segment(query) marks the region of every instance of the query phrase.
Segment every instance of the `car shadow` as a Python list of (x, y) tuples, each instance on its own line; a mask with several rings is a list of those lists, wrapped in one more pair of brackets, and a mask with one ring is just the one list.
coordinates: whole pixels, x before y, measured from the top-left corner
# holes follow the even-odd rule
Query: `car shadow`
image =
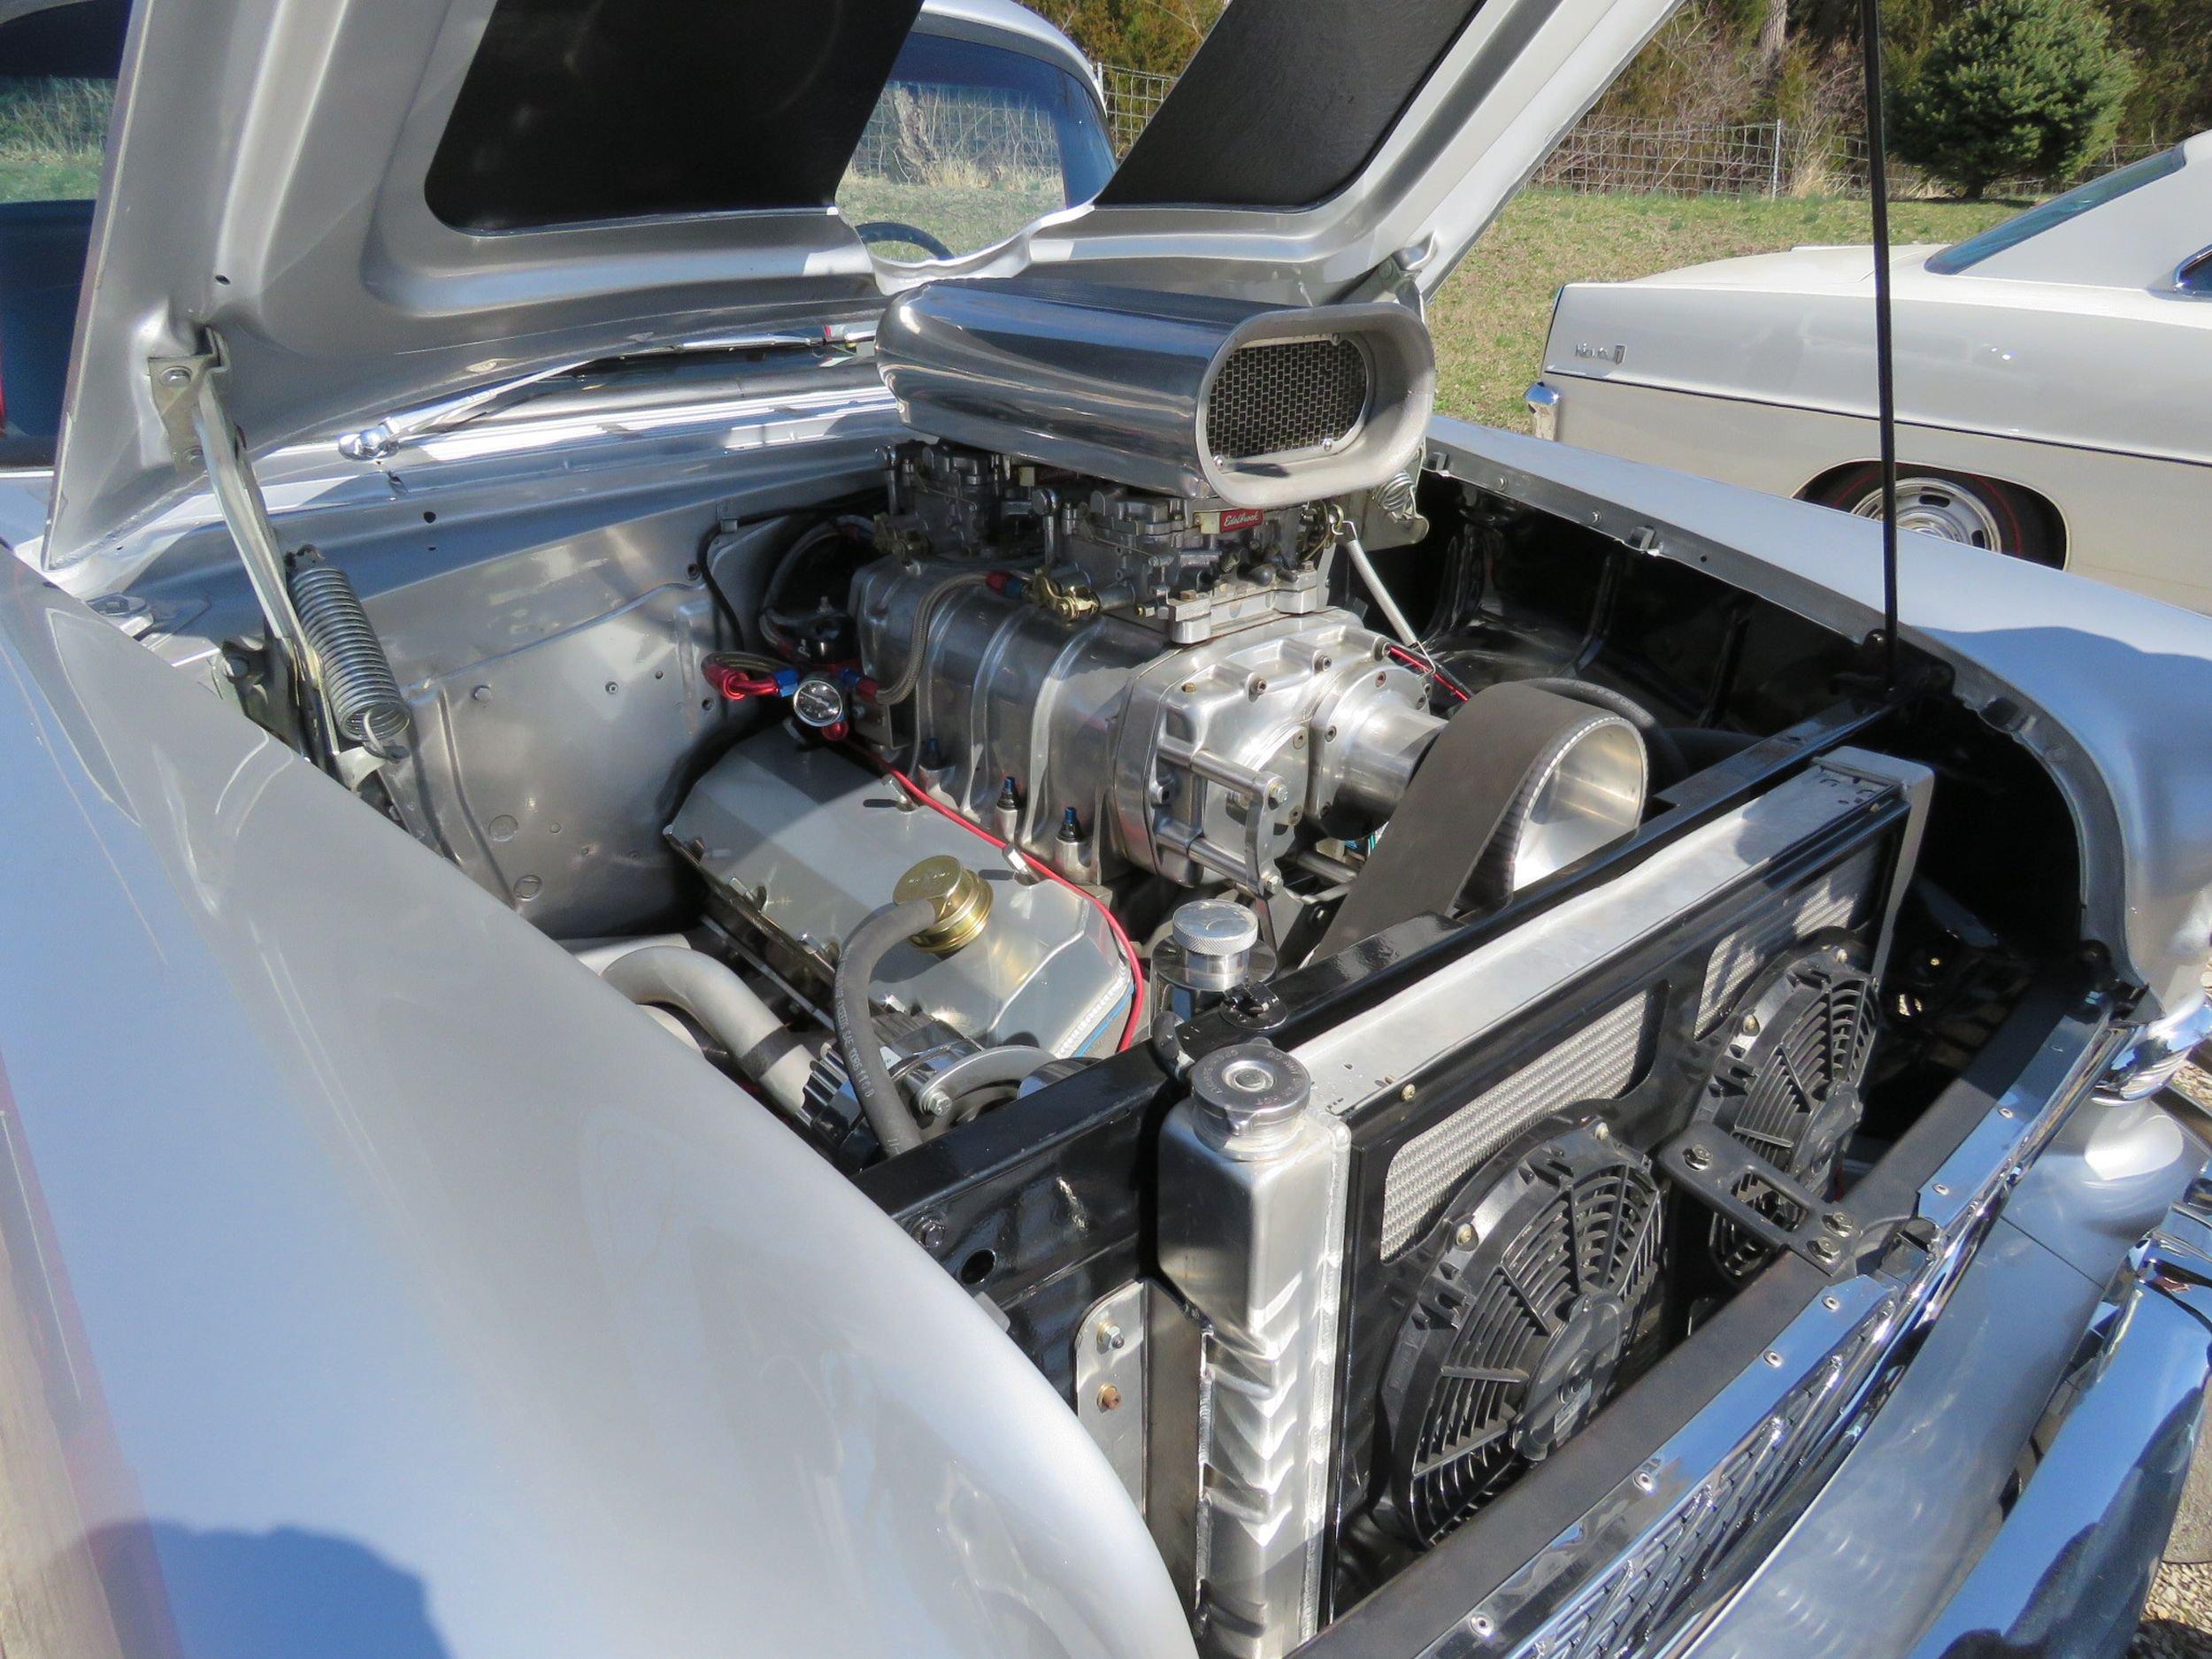
[(90, 1541), (125, 1655), (170, 1654), (180, 1659), (451, 1659), (450, 1651), (432, 1622), (423, 1580), (351, 1540), (288, 1526), (260, 1532), (196, 1530), (166, 1522), (104, 1528)]

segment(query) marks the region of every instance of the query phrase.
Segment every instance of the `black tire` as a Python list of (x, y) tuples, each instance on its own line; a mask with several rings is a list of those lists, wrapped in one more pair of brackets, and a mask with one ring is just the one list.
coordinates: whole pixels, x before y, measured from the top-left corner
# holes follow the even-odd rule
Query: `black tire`
[(903, 243), (920, 248), (933, 258), (948, 259), (952, 257), (951, 250), (941, 241), (918, 227), (904, 222), (886, 220), (867, 222), (856, 227), (856, 233), (864, 243)]
[[(2046, 511), (2017, 488), (1974, 473), (1899, 463), (1900, 523), (2031, 562), (2057, 567), (2062, 562), (2057, 540)], [(1879, 465), (1870, 462), (1845, 469), (1809, 490), (1806, 498), (1843, 511), (1878, 518)]]

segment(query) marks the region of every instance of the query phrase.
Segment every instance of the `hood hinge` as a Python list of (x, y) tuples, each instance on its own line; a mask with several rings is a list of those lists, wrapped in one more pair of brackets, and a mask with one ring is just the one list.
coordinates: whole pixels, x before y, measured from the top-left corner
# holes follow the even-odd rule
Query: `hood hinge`
[(1417, 275), (1433, 261), (1436, 252), (1433, 236), (1424, 236), (1421, 240), (1402, 248), (1356, 284), (1343, 297), (1344, 303), (1395, 302), (1418, 317), (1425, 317), (1425, 299)]
[[(318, 634), (304, 622), (293, 592), (291, 565), (281, 548), (242, 434), (224, 406), (220, 384), (226, 367), (221, 339), (209, 329), (197, 353), (150, 358), (147, 366), (152, 397), (179, 473), (189, 478), (203, 469), (266, 622), (270, 680), (286, 695), (302, 751), (351, 789), (406, 750), (371, 741), (349, 741), (335, 714), (333, 690), (317, 645)], [(422, 837), (424, 813), (403, 810), (403, 818)], [(396, 780), (387, 785), (396, 802), (402, 795)], [(356, 635), (369, 626), (363, 612)], [(319, 565), (311, 549), (302, 557)]]
[(178, 472), (188, 478), (204, 469), (268, 627), (267, 648), (275, 678), (291, 693), (309, 752), (328, 770), (336, 760), (328, 707), (317, 687), (311, 649), (289, 592), (283, 555), (240, 433), (225, 409), (218, 380), (225, 363), (219, 338), (211, 330), (203, 334), (203, 350), (187, 355), (150, 358), (147, 366), (152, 397)]

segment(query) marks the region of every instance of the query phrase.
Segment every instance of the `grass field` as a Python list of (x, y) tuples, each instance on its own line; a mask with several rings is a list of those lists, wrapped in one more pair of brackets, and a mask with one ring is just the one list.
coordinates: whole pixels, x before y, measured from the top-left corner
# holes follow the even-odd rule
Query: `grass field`
[(92, 196), (100, 173), (102, 143), (112, 98), (111, 82), (44, 78), (0, 77), (0, 202), (79, 198)]
[[(1439, 408), (1446, 412), (1517, 430), (1528, 429), (1521, 396), (1538, 372), (1555, 290), (1570, 280), (1625, 280), (1714, 259), (1780, 250), (1804, 243), (1864, 243), (1872, 236), (1866, 203), (1855, 201), (1564, 194), (1530, 191), (1513, 200), (1447, 282), (1429, 311), (1439, 357)], [(1893, 241), (1953, 242), (2016, 212), (2017, 204), (1914, 202), (1893, 204)]]

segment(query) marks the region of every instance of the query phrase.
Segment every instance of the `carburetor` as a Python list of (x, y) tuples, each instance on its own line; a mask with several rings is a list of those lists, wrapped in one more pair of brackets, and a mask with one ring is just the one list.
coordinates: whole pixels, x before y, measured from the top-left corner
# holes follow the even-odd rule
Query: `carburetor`
[[(1326, 603), (1329, 562), (1348, 520), (1332, 507), (1240, 508), (1060, 475), (946, 447), (911, 446), (894, 462), (893, 510), (879, 526), (878, 544), (895, 550), (857, 572), (851, 598), (864, 662), (883, 694), (857, 730), (886, 749), (914, 748), (918, 780), (946, 802), (1077, 880), (1100, 880), (1132, 864), (1190, 887), (1221, 883), (1258, 897), (1279, 890), (1285, 861), (1321, 838), (1363, 836), (1386, 819), (1441, 721), (1428, 711), (1426, 682), (1351, 614)], [(995, 539), (978, 546), (963, 534), (985, 526)]]

